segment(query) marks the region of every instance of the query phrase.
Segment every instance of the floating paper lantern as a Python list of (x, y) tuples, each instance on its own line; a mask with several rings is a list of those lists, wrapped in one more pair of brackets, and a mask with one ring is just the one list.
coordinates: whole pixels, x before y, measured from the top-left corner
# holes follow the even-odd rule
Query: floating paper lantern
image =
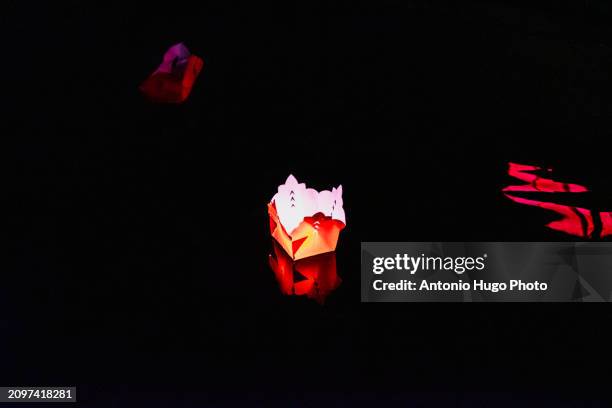
[(148, 78), (143, 83), (140, 87), (141, 92), (151, 100), (157, 102), (180, 103), (186, 100), (190, 93), (194, 83), (203, 66), (203, 62), (201, 58), (191, 54), (184, 44), (180, 43), (169, 48), (165, 54), (162, 62), (155, 72)]
[(271, 234), (292, 259), (296, 260), (335, 250), (340, 232), (346, 225), (345, 214), (343, 209), (342, 192), (341, 185), (331, 191), (324, 190), (320, 192), (306, 187), (305, 183), (299, 183), (293, 175), (289, 175), (285, 183), (279, 186), (276, 194), (268, 205)]

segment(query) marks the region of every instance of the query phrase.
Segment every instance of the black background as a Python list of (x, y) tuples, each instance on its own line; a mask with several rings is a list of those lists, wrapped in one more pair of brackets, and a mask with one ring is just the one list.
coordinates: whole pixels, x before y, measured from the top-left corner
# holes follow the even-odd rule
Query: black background
[[(510, 182), (505, 174), (508, 161), (554, 167), (558, 180), (585, 184), (595, 191), (583, 205), (610, 210), (608, 149), (612, 122), (612, 62), (611, 11), (605, 2), (555, 2), (551, 4), (420, 1), (345, 2), (262, 4), (221, 1), (192, 4), (10, 4), (2, 19), (5, 87), (3, 107), (9, 182), (12, 266), (1, 273), (1, 383), (33, 385), (75, 384), (81, 386), (83, 400), (130, 394), (138, 402), (157, 392), (262, 390), (271, 394), (292, 391), (372, 390), (521, 391), (574, 398), (601, 397), (610, 378), (609, 308), (603, 305), (561, 304), (361, 304), (359, 297), (359, 241), (549, 241), (574, 239), (544, 227), (555, 215), (509, 202), (499, 191)], [(282, 296), (266, 260), (271, 249), (266, 204), (290, 172), (317, 190), (343, 184), (347, 224), (337, 250), (338, 271), (344, 282), (322, 307), (310, 299)], [(137, 86), (155, 69), (167, 47), (182, 41), (206, 63), (189, 99), (182, 105), (154, 105), (141, 98)]]

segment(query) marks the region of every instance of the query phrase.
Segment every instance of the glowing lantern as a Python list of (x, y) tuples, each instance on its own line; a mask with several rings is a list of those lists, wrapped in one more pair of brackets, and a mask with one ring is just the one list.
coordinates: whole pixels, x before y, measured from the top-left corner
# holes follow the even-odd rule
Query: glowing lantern
[(190, 93), (194, 83), (203, 66), (202, 59), (191, 54), (184, 44), (180, 43), (169, 48), (165, 54), (162, 62), (155, 72), (148, 78), (143, 83), (140, 87), (141, 92), (153, 101), (158, 102), (180, 103), (186, 100)]
[(304, 183), (299, 183), (293, 175), (289, 175), (285, 183), (279, 186), (276, 194), (268, 205), (268, 211), (270, 219), (270, 228), (271, 234), (292, 259), (296, 260), (328, 252), (335, 251), (340, 232), (346, 224), (342, 198), (342, 185), (329, 191), (325, 190), (320, 192), (306, 187)]

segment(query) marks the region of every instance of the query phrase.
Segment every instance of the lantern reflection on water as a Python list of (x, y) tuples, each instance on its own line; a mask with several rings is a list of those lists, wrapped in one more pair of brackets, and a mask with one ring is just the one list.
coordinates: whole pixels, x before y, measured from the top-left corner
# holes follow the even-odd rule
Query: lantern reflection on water
[(279, 244), (273, 241), (273, 251), (269, 256), (269, 263), (279, 284), (281, 292), (286, 295), (304, 295), (319, 302), (317, 303), (323, 304), (325, 300), (340, 284), (341, 280), (337, 273), (336, 266), (336, 256), (335, 252), (330, 252), (294, 261), (283, 249)]

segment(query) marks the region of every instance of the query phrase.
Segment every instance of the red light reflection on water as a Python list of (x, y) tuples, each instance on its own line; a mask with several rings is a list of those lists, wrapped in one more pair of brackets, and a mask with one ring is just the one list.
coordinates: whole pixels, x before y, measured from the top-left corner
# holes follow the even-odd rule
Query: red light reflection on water
[(515, 163), (509, 163), (508, 174), (512, 177), (526, 182), (527, 184), (504, 187), (503, 191), (539, 192), (573, 192), (577, 193), (589, 191), (586, 187), (576, 184), (558, 182), (552, 179), (541, 177), (531, 173), (542, 169), (540, 167), (528, 165), (523, 165)]
[(581, 193), (589, 191), (586, 187), (576, 184), (559, 182), (552, 179), (539, 176), (532, 173), (543, 170), (539, 167), (514, 163), (509, 163), (508, 175), (525, 182), (526, 184), (508, 186), (503, 189), (504, 195), (516, 203), (538, 207), (555, 212), (562, 217), (546, 225), (552, 229), (583, 238), (593, 238), (595, 228), (593, 217), (598, 217), (601, 222), (601, 238), (612, 235), (612, 212), (598, 212), (583, 208), (543, 201), (528, 199), (516, 196), (514, 192), (573, 193)]
[(336, 256), (335, 252), (330, 252), (294, 261), (285, 252), (276, 242), (273, 242), (273, 253), (269, 255), (269, 263), (279, 284), (281, 292), (286, 295), (304, 295), (319, 302), (317, 303), (323, 304), (326, 298), (341, 284), (341, 280), (337, 273), (336, 266)]

